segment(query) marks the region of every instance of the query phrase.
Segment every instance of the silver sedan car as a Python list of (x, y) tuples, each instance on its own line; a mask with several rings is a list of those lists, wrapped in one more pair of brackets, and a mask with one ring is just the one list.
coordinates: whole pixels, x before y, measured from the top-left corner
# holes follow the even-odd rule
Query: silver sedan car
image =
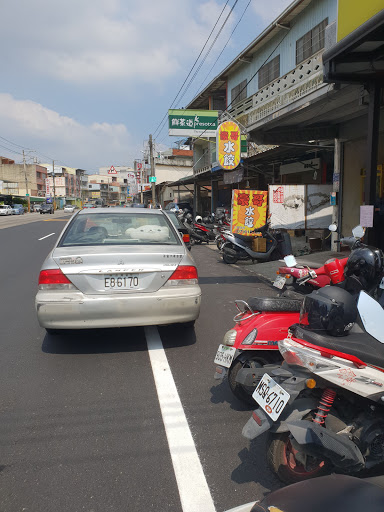
[(39, 324), (49, 332), (65, 329), (103, 328), (154, 325), (181, 323), (192, 326), (199, 315), (201, 298), (196, 266), (179, 233), (167, 216), (159, 209), (94, 208), (79, 211), (68, 223), (61, 234), (56, 245), (46, 259), (41, 270), (35, 303)]

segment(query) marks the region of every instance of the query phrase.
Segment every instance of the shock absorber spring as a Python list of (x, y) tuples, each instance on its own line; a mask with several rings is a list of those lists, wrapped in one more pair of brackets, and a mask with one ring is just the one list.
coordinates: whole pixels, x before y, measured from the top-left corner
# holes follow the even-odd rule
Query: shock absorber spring
[(332, 406), (336, 396), (336, 392), (330, 388), (326, 388), (323, 393), (318, 406), (318, 409), (313, 420), (320, 425), (324, 425), (327, 416)]

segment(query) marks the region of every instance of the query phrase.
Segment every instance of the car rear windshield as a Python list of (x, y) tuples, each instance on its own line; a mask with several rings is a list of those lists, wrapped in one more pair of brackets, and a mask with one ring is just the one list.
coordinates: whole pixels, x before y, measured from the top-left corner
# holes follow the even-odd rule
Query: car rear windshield
[(181, 242), (171, 224), (163, 215), (132, 213), (125, 213), (117, 214), (108, 213), (77, 215), (63, 235), (59, 243), (61, 247), (75, 246), (108, 245), (180, 245)]

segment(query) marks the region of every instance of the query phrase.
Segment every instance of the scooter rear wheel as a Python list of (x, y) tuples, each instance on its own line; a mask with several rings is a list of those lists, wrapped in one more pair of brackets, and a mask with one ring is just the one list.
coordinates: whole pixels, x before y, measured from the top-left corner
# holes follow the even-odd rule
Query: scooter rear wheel
[(252, 396), (255, 389), (254, 387), (248, 387), (236, 382), (236, 378), (239, 371), (241, 369), (244, 367), (249, 368), (253, 367), (256, 368), (260, 368), (264, 365), (268, 363), (268, 361), (263, 359), (250, 359), (245, 361), (237, 360), (230, 368), (228, 372), (228, 382), (231, 390), (234, 395), (242, 402), (248, 405), (258, 406)]
[(291, 442), (291, 437), (289, 432), (277, 434), (270, 434), (268, 445), (267, 458), (268, 464), (272, 470), (283, 483), (290, 484), (295, 483), (324, 475), (329, 473), (330, 465), (327, 461), (322, 460), (309, 456), (302, 455), (305, 459), (305, 465), (297, 456), (298, 452), (294, 448)]
[(224, 247), (223, 254), (223, 261), (227, 264), (235, 264), (238, 260), (239, 259), (235, 256), (225, 251), (225, 249)]

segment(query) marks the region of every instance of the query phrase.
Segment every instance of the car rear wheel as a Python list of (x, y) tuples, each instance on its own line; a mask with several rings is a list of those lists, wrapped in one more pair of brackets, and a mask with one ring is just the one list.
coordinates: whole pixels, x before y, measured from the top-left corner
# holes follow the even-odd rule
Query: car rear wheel
[(58, 329), (56, 329), (46, 328), (46, 333), (53, 336), (63, 334), (65, 331)]
[(195, 324), (195, 319), (194, 321), (186, 322), (180, 324), (183, 328), (187, 329), (191, 329), (194, 328)]

